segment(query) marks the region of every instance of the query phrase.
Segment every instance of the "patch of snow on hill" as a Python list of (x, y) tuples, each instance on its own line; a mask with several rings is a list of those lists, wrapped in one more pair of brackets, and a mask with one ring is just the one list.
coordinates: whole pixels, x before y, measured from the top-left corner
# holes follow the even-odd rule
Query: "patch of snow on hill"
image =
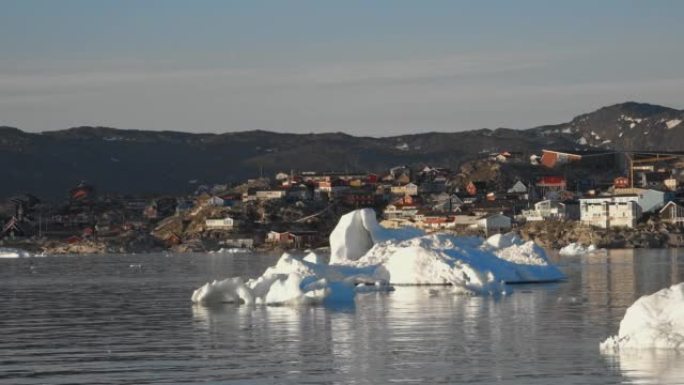
[(673, 120), (668, 120), (666, 123), (667, 128), (670, 129), (671, 129), (679, 125), (682, 121), (681, 119), (671, 119)]

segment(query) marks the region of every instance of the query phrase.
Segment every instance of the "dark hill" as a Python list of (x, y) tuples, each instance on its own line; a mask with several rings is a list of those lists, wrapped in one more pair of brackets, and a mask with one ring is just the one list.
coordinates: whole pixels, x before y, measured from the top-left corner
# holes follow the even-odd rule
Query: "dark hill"
[(43, 197), (55, 198), (64, 197), (69, 189), (83, 179), (91, 183), (101, 191), (138, 194), (145, 193), (179, 193), (193, 190), (195, 179), (199, 183), (216, 183), (235, 182), (264, 173), (269, 176), (280, 170), (356, 170), (381, 171), (399, 164), (417, 165), (430, 164), (456, 168), (461, 162), (476, 158), (486, 153), (505, 150), (535, 153), (544, 148), (564, 149), (594, 147), (602, 148), (684, 150), (684, 122), (684, 112), (660, 106), (630, 102), (607, 107), (579, 116), (568, 123), (522, 130), (500, 128), (495, 130), (484, 129), (450, 133), (440, 132), (379, 138), (351, 136), (343, 133), (291, 134), (255, 131), (215, 134), (199, 134), (165, 131), (122, 130), (104, 127), (82, 127), (39, 133), (29, 133), (10, 127), (0, 127), (0, 160), (4, 166), (0, 171), (0, 197), (20, 192), (31, 192)]

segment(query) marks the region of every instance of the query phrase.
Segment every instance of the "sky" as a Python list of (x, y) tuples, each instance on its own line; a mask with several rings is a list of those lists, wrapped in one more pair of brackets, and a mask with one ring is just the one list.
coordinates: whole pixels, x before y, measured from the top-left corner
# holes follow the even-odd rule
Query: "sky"
[(0, 0), (0, 124), (34, 132), (88, 125), (135, 129), (199, 132), (230, 132), (256, 129), (298, 133), (342, 131), (353, 135), (386, 136), (429, 131), (454, 131), (499, 127), (522, 128), (564, 122), (579, 114), (624, 101), (640, 101), (684, 109), (684, 44), (683, 1), (562, 1), (401, 1), (346, 0), (342, 1), (114, 0)]

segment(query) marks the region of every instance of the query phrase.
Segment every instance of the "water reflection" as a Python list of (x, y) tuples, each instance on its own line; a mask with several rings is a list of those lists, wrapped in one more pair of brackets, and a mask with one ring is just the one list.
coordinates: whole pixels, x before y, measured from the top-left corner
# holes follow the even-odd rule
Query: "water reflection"
[(622, 374), (630, 383), (639, 384), (684, 384), (684, 354), (675, 351), (652, 349), (645, 350), (623, 351), (616, 355), (606, 355), (605, 358), (608, 363)]

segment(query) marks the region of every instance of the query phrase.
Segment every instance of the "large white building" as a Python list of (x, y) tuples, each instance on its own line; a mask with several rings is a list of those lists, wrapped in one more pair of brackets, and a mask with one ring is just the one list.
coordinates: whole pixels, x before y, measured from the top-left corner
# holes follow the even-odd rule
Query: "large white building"
[(500, 232), (506, 232), (511, 230), (512, 224), (511, 218), (506, 216), (502, 214), (495, 214), (482, 218), (477, 221), (478, 228), (484, 230), (487, 234), (491, 233)]
[(635, 200), (631, 200), (624, 196), (622, 197), (605, 197), (601, 200), (596, 198), (584, 199), (580, 199), (580, 218), (581, 222), (589, 225), (603, 228), (618, 227), (626, 227), (633, 228), (642, 214), (641, 208)]
[(661, 208), (665, 202), (665, 193), (661, 191), (649, 189), (631, 188), (615, 189), (614, 195), (608, 196), (600, 196), (584, 198), (580, 199), (580, 220), (584, 223), (591, 225), (605, 228), (610, 227), (635, 227), (637, 221), (643, 213), (654, 212)]

